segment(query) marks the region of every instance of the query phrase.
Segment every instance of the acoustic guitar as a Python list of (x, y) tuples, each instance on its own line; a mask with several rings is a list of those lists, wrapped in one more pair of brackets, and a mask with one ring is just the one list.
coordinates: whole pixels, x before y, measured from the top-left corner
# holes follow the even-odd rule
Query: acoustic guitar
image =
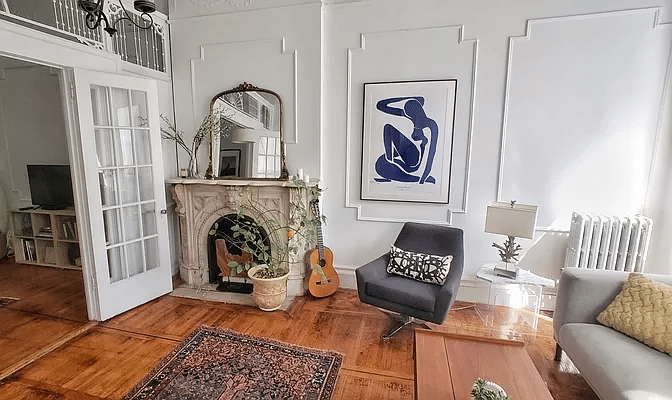
[(312, 270), (309, 278), (308, 287), (311, 294), (316, 297), (324, 297), (329, 296), (336, 292), (339, 286), (339, 277), (333, 266), (333, 254), (331, 250), (324, 247), (321, 226), (321, 222), (318, 202), (317, 198), (310, 201), (311, 209), (314, 215), (320, 222), (317, 226), (317, 239), (318, 243), (317, 248), (312, 250), (307, 253), (305, 259), (307, 264)]

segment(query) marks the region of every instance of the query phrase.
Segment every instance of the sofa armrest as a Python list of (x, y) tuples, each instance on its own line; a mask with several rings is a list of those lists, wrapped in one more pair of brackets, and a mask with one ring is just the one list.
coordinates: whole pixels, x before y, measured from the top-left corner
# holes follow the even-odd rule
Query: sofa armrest
[[(590, 269), (566, 268), (561, 275), (557, 293), (556, 303), (553, 321), (554, 335), (557, 341), (561, 326), (568, 323), (588, 323), (597, 324), (597, 317), (614, 299), (621, 290), (623, 284), (630, 274), (619, 271), (610, 271)], [(672, 284), (672, 276), (649, 274), (644, 274), (655, 280), (667, 284)]]

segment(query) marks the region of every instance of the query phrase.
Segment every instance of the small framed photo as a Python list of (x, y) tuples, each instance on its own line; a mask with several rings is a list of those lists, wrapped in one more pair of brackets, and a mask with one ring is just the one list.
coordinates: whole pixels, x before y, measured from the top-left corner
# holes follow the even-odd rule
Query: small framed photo
[(220, 151), (220, 170), (219, 177), (240, 177), (240, 169), (241, 149), (227, 149)]
[(449, 200), (451, 165), (457, 85), (457, 79), (377, 83), (364, 83), (364, 108), (362, 162), (362, 178), (361, 199), (393, 201), (439, 203), (447, 204)]

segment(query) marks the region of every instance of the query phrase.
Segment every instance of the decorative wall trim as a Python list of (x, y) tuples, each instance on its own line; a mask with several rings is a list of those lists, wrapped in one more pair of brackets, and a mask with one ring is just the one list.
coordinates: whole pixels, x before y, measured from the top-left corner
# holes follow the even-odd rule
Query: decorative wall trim
[(291, 55), (293, 59), (293, 95), (294, 111), (292, 116), (294, 120), (293, 138), (287, 138), (287, 130), (285, 126), (285, 144), (296, 144), (299, 140), (299, 119), (298, 78), (298, 50), (286, 50), (286, 39), (282, 37), (281, 44), (281, 55)]
[[(656, 125), (656, 135), (653, 147), (654, 149), (654, 156), (651, 161), (650, 168), (650, 172), (648, 177), (645, 198), (648, 198), (653, 185), (654, 177), (656, 168), (656, 164), (660, 161), (660, 148), (661, 136), (666, 134), (662, 130), (663, 127), (664, 109), (669, 91), (672, 84), (672, 44), (671, 42), (668, 52), (668, 58), (666, 67), (665, 78)], [(653, 26), (658, 26), (659, 10), (656, 12), (655, 25)], [(669, 26), (671, 24), (665, 24)]]
[[(353, 147), (353, 110), (353, 60), (356, 54), (366, 51), (366, 41), (368, 35), (377, 34), (393, 34), (401, 32), (408, 32), (450, 28), (458, 30), (457, 44), (472, 42), (473, 52), (471, 74), (470, 80), (466, 81), (462, 78), (458, 83), (458, 93), (462, 92), (466, 84), (470, 84), (468, 111), (466, 123), (467, 134), (466, 141), (466, 161), (465, 165), (462, 203), (457, 207), (448, 205), (434, 206), (435, 209), (431, 212), (433, 218), (414, 218), (413, 221), (429, 223), (443, 223), (452, 224), (452, 218), (454, 213), (466, 213), (471, 161), (472, 137), (474, 117), (474, 98), (476, 83), (478, 48), (478, 39), (464, 39), (464, 26), (439, 26), (408, 30), (401, 30), (361, 33), (359, 47), (348, 48), (346, 65), (347, 73), (346, 118), (346, 163), (345, 186), (345, 208), (357, 208), (357, 219), (361, 221), (402, 222), (409, 221), (408, 217), (383, 217), (369, 215), (369, 204), (362, 201), (350, 201), (354, 190), (360, 190), (360, 181), (354, 182), (352, 165), (354, 158), (359, 156), (357, 152), (351, 151)], [(374, 202), (373, 207), (378, 207), (381, 202)], [(459, 116), (456, 109), (456, 121)], [(442, 76), (435, 79), (446, 78)], [(412, 206), (418, 207), (418, 203)]]
[(252, 4), (255, 0), (248, 0), (244, 1), (238, 0), (226, 0), (226, 1), (228, 4), (237, 8), (240, 8), (245, 7)]
[[(649, 7), (643, 8), (593, 13), (581, 14), (528, 20), (526, 24), (526, 32), (524, 36), (509, 37), (509, 42), (505, 88), (505, 93), (502, 124), (502, 131), (500, 147), (500, 157), (498, 171), (496, 201), (501, 201), (501, 197), (503, 189), (504, 172), (503, 169), (505, 157), (506, 145), (510, 90), (512, 62), (512, 50), (513, 46), (516, 42), (530, 40), (533, 25), (554, 21), (583, 19), (612, 14), (637, 13), (654, 11), (654, 17), (652, 27), (654, 29), (662, 25), (670, 25), (670, 23), (661, 24), (659, 20), (660, 16), (660, 7)], [(666, 83), (660, 105), (657, 132), (654, 145), (654, 152), (658, 147), (662, 118), (665, 96), (669, 87), (670, 75), (672, 72), (672, 45), (671, 47), (667, 65), (666, 76)], [(653, 165), (656, 157), (652, 157), (648, 180), (647, 191), (650, 189), (653, 171)], [(554, 228), (546, 227), (539, 227), (537, 230), (545, 231)]]
[(219, 4), (225, 2), (230, 5), (237, 8), (242, 8), (251, 5), (256, 0), (188, 0), (192, 3), (198, 6), (203, 7), (211, 7)]
[[(219, 4), (223, 2), (225, 0), (188, 0), (192, 3), (198, 6), (203, 7), (211, 7)], [(174, 4), (178, 3), (174, 0)]]
[[(293, 90), (291, 101), (294, 109), (291, 116), (287, 113), (285, 115), (293, 119), (294, 125), (294, 129), (288, 129), (285, 125), (285, 144), (294, 144), (298, 142), (299, 132), (298, 134), (299, 127), (298, 123), (299, 119), (298, 115), (299, 111), (298, 86), (298, 50), (287, 50), (285, 37), (278, 39), (244, 41), (224, 42), (220, 42), (202, 45), (200, 47), (200, 57), (190, 59), (190, 86), (192, 101), (192, 115), (195, 121), (199, 106), (202, 106), (196, 96), (196, 61), (202, 62), (206, 61), (205, 51), (209, 47), (231, 45), (250, 45), (256, 43), (268, 43), (279, 42), (279, 54), (284, 56), (288, 55), (292, 57), (293, 67), (292, 76), (293, 82), (292, 86)], [(291, 136), (287, 135), (291, 130)], [(255, 85), (256, 82), (249, 82)]]

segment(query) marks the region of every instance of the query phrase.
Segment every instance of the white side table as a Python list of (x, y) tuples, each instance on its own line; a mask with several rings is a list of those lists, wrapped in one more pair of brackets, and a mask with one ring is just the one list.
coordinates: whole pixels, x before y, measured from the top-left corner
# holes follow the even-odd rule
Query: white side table
[(543, 287), (554, 287), (555, 283), (552, 279), (545, 278), (523, 269), (519, 269), (517, 277), (515, 279), (503, 277), (495, 275), (494, 270), (496, 264), (486, 264), (480, 268), (476, 275), (480, 279), (489, 283), (488, 307), (488, 313), (479, 312), (479, 315), (486, 325), (492, 325), (495, 317), (493, 310), (495, 305), (506, 305), (516, 309), (523, 308), (527, 308), (533, 310), (531, 325), (533, 329), (537, 328), (539, 312), (541, 304)]

